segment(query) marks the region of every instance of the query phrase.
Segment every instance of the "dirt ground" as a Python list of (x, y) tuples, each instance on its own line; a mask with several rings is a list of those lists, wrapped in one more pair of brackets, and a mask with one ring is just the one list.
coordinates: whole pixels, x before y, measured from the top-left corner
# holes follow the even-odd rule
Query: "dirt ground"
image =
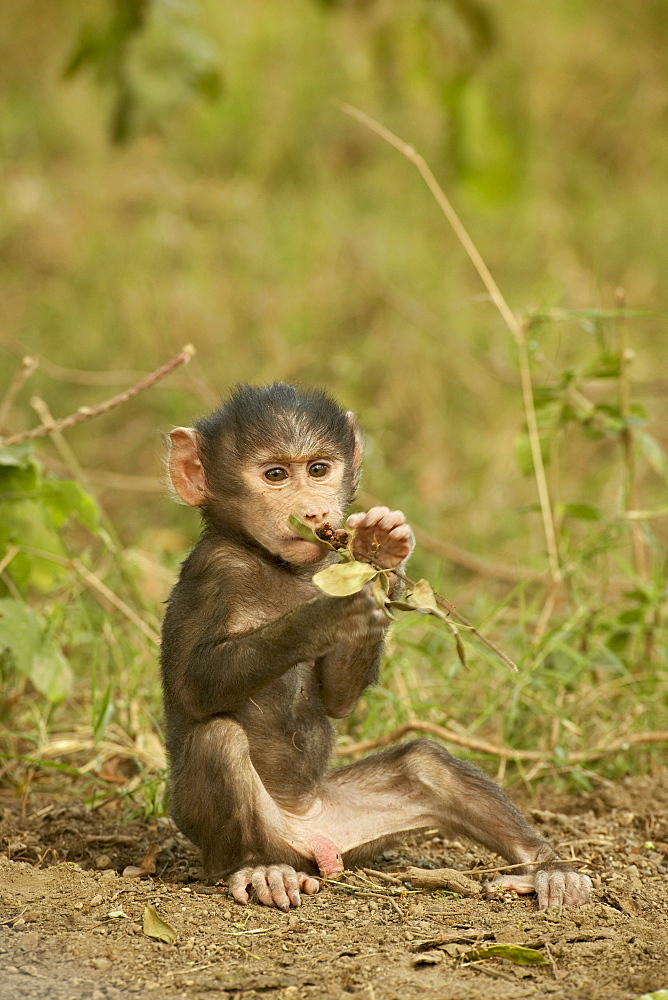
[[(565, 1000), (630, 1000), (668, 986), (668, 773), (616, 783), (601, 782), (594, 793), (558, 797), (544, 788), (522, 805), (544, 835), (587, 864), (595, 884), (594, 902), (581, 909), (539, 913), (532, 898), (461, 898), (445, 892), (431, 892), (352, 873), (303, 902), (301, 909), (286, 914), (254, 904), (243, 909), (202, 876), (195, 851), (168, 822), (129, 821), (111, 807), (90, 811), (74, 800), (32, 793), (27, 803), (0, 796), (0, 1000), (108, 1000), (135, 995), (196, 1000), (218, 994), (239, 1000), (361, 997), (370, 1000), (498, 1000), (552, 996)], [(409, 865), (430, 869), (447, 866), (463, 871), (498, 864), (499, 860), (467, 843), (445, 842), (431, 832), (378, 859), (377, 870), (401, 875)], [(538, 949), (548, 961), (540, 966), (518, 966), (503, 958), (471, 959), (470, 950), (508, 942)], [(142, 918), (149, 903), (177, 935), (171, 945), (145, 935)], [(158, 845), (157, 875), (141, 878), (122, 877), (126, 865), (139, 866), (150, 845)]]

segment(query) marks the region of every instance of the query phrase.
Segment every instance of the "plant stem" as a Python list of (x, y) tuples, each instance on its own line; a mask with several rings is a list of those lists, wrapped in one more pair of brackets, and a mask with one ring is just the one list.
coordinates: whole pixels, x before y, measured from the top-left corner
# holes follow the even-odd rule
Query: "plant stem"
[[(636, 472), (636, 461), (634, 435), (629, 423), (631, 408), (631, 385), (630, 372), (635, 353), (626, 344), (626, 324), (623, 310), (625, 305), (625, 294), (623, 289), (617, 289), (616, 294), (617, 304), (621, 314), (618, 324), (619, 377), (618, 382), (620, 412), (624, 425), (620, 435), (620, 439), (626, 472), (625, 495), (625, 513), (637, 510), (639, 506)], [(634, 568), (640, 580), (647, 579), (647, 554), (643, 529), (639, 519), (630, 519), (630, 529)]]
[[(453, 618), (463, 626), (515, 672), (518, 672), (518, 667), (508, 655), (485, 636), (460, 613), (453, 604), (440, 594), (434, 592), (434, 597), (439, 608), (448, 616)], [(408, 587), (416, 587), (415, 582), (394, 568), (391, 572), (395, 575)]]
[(26, 380), (31, 377), (37, 369), (39, 363), (37, 359), (27, 355), (22, 358), (21, 365), (14, 375), (3, 399), (0, 405), (0, 430), (4, 427), (5, 423), (15, 399)]
[(528, 350), (524, 326), (509, 306), (477, 248), (424, 158), (412, 146), (401, 139), (370, 116), (355, 107), (345, 103), (337, 102), (342, 111), (364, 125), (396, 149), (416, 167), (469, 257), (491, 298), (506, 324), (516, 344), (524, 408), (538, 494), (551, 576), (555, 583), (561, 582), (562, 578), (554, 520), (541, 448), (534, 401)]

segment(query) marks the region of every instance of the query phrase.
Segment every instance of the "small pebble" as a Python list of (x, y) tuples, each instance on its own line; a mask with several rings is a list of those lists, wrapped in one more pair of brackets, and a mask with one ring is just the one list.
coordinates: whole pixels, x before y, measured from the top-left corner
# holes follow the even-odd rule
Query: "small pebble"
[(94, 907), (99, 905), (103, 902), (103, 898), (101, 894), (96, 894), (90, 901), (90, 905)]
[(299, 929), (301, 921), (296, 913), (290, 913), (287, 918), (287, 924), (289, 929), (293, 931)]
[(105, 854), (101, 854), (95, 857), (95, 865), (98, 870), (108, 870), (111, 866), (111, 860), (109, 856)]
[(97, 957), (92, 959), (91, 964), (93, 967), (99, 970), (106, 970), (110, 968), (112, 964), (108, 958), (104, 957)]
[(443, 954), (439, 951), (430, 951), (414, 959), (413, 964), (415, 966), (428, 966), (440, 964), (444, 959)]
[(39, 935), (37, 931), (33, 931), (28, 933), (24, 933), (22, 936), (19, 947), (24, 951), (28, 952), (36, 949), (39, 943)]
[(36, 965), (26, 965), (22, 967), (21, 966), (20, 971), (22, 974), (37, 978), (41, 978), (41, 974)]

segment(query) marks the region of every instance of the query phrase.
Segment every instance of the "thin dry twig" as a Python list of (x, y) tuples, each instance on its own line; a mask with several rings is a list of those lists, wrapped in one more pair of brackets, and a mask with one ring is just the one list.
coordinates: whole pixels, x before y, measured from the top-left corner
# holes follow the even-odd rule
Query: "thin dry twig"
[[(537, 761), (543, 763), (553, 760), (553, 754), (547, 751), (531, 750), (516, 750), (498, 746), (476, 738), (463, 736), (437, 724), (426, 721), (413, 720), (398, 727), (381, 737), (337, 747), (336, 755), (342, 757), (355, 756), (396, 742), (409, 732), (425, 732), (444, 740), (492, 756), (513, 760)], [(567, 762), (569, 766), (586, 762), (637, 745), (668, 742), (668, 731), (632, 733), (605, 746), (570, 754)]]
[(514, 340), (517, 348), (523, 401), (538, 493), (551, 575), (555, 583), (562, 579), (554, 521), (541, 447), (534, 401), (529, 356), (524, 326), (507, 303), (480, 253), (424, 158), (410, 145), (370, 116), (355, 107), (345, 103), (337, 102), (342, 111), (372, 131), (398, 151), (416, 167), (470, 259), (494, 304), (500, 313)]
[(39, 438), (74, 427), (81, 423), (106, 413), (112, 409), (130, 400), (168, 375), (181, 365), (189, 363), (195, 353), (195, 348), (191, 345), (186, 345), (179, 354), (129, 388), (94, 407), (82, 406), (73, 415), (44, 423), (28, 431), (21, 432), (7, 437), (0, 437), (0, 445), (8, 446)]
[(401, 878), (394, 874), (382, 872), (369, 868), (362, 868), (360, 869), (365, 875), (374, 877), (398, 887), (402, 887), (402, 882)]
[(74, 453), (62, 433), (54, 427), (55, 421), (46, 402), (39, 397), (35, 396), (30, 401), (31, 406), (35, 411), (41, 422), (41, 426), (54, 428), (48, 434), (65, 465), (69, 474), (79, 481), (86, 487), (88, 486), (86, 475)]
[(511, 749), (497, 746), (482, 740), (464, 736), (437, 724), (426, 721), (412, 720), (396, 728), (383, 736), (351, 744), (339, 746), (336, 751), (337, 756), (355, 756), (362, 753), (392, 744), (411, 732), (423, 732), (452, 743), (493, 756), (524, 760), (543, 760), (546, 755), (539, 751), (515, 751)]
[(141, 840), (137, 837), (114, 832), (114, 833), (94, 835), (87, 835), (83, 838), (86, 844), (103, 843), (110, 843), (131, 846), (136, 846), (140, 844)]
[[(537, 862), (524, 862), (513, 864), (507, 864), (491, 867), (468, 869), (470, 870), (457, 870), (457, 874), (465, 876), (491, 874), (496, 874), (517, 869), (522, 869), (526, 867), (537, 866), (543, 862), (535, 861)], [(369, 875), (372, 875), (393, 885), (401, 886), (406, 875), (401, 876), (395, 873), (382, 872), (372, 869), (362, 867), (361, 871)], [(588, 861), (574, 857), (568, 858), (568, 864), (579, 863), (577, 864), (588, 865)], [(438, 874), (438, 870), (430, 869)]]

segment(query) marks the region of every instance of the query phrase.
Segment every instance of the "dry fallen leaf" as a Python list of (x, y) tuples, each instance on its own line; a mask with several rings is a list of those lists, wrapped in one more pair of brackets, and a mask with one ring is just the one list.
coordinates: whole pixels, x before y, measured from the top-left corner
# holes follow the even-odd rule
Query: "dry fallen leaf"
[(144, 909), (142, 917), (142, 927), (144, 935), (154, 939), (162, 941), (168, 944), (172, 944), (176, 941), (177, 937), (176, 931), (165, 921), (160, 916), (155, 908), (152, 904), (147, 904)]
[(139, 878), (155, 874), (156, 868), (155, 860), (160, 851), (160, 846), (151, 844), (139, 867), (131, 865), (126, 867), (123, 871), (122, 875), (126, 878)]

